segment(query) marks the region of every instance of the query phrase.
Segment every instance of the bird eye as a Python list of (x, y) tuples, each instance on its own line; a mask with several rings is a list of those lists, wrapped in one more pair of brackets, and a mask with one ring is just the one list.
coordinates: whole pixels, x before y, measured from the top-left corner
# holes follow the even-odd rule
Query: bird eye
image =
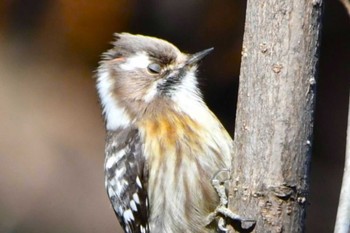
[(152, 63), (147, 66), (149, 67), (147, 67), (149, 72), (153, 74), (159, 74), (161, 71), (161, 66), (159, 64), (155, 63)]

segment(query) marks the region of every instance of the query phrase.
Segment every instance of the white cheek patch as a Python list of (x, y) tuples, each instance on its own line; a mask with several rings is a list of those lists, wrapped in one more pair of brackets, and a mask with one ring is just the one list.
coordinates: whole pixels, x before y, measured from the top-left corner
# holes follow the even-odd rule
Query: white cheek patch
[(127, 71), (134, 70), (138, 68), (146, 68), (150, 63), (150, 61), (148, 57), (145, 52), (140, 52), (142, 53), (137, 53), (137, 54), (131, 57), (127, 58), (126, 62), (121, 64), (120, 63), (120, 68)]
[(98, 92), (105, 117), (106, 123), (106, 128), (109, 130), (115, 130), (120, 127), (127, 127), (130, 123), (130, 119), (124, 108), (119, 106), (116, 98), (113, 98), (112, 93), (113, 82), (109, 77), (108, 71), (99, 71), (98, 74), (97, 88)]

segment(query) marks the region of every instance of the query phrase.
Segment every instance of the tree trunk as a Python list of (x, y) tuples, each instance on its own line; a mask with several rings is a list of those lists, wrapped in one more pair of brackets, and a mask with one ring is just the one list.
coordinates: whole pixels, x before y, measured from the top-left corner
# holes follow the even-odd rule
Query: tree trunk
[(308, 202), (309, 168), (311, 154), (313, 119), (320, 27), (320, 18), (322, 10), (322, 0), (248, 0), (242, 58), (236, 122), (232, 180), (230, 196), (230, 208), (239, 215), (256, 220), (254, 232), (304, 232), (305, 208)]

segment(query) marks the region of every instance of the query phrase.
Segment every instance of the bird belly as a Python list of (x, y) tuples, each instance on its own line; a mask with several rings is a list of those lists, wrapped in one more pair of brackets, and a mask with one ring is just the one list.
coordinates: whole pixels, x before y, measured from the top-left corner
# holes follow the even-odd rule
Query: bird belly
[(189, 232), (194, 233), (215, 232), (215, 229), (206, 228), (206, 220), (208, 215), (218, 206), (219, 202), (218, 196), (210, 182), (216, 172), (228, 168), (226, 159), (229, 155), (214, 140), (209, 137), (203, 138), (201, 132), (196, 131), (199, 135), (196, 134), (194, 130), (188, 130), (189, 134), (183, 133), (185, 130), (178, 127), (174, 130), (169, 124), (167, 130), (161, 130), (161, 126), (151, 140), (150, 136), (145, 138), (144, 150), (146, 158), (148, 171), (148, 191), (150, 207), (150, 228), (152, 233), (182, 233)]
[(218, 195), (211, 184), (211, 179), (215, 172), (225, 168), (214, 165), (216, 164), (203, 164), (197, 159), (192, 159), (184, 158), (178, 162), (176, 153), (169, 151), (165, 156), (174, 158), (163, 161), (150, 168), (148, 189), (150, 206), (150, 228), (152, 233), (160, 232), (169, 233), (192, 232), (190, 233), (212, 232), (206, 225), (207, 216), (216, 208), (219, 203)]

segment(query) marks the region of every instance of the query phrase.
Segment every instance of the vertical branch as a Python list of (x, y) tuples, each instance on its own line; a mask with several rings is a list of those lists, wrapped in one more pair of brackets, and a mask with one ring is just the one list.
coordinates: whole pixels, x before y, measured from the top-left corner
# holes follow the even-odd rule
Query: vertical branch
[(313, 116), (315, 97), (316, 69), (318, 58), (320, 23), (322, 0), (248, 0), (243, 48), (235, 134), (235, 151), (233, 161), (233, 181), (231, 193), (230, 206), (233, 211), (247, 218), (251, 218), (257, 221), (254, 232), (302, 232), (304, 227), (305, 207), (307, 203), (308, 185), (308, 171), (311, 153)]
[(342, 184), (341, 191), (338, 208), (334, 233), (346, 233), (350, 232), (350, 98), (349, 98), (348, 121), (347, 129), (346, 146), (346, 153), (344, 171)]

